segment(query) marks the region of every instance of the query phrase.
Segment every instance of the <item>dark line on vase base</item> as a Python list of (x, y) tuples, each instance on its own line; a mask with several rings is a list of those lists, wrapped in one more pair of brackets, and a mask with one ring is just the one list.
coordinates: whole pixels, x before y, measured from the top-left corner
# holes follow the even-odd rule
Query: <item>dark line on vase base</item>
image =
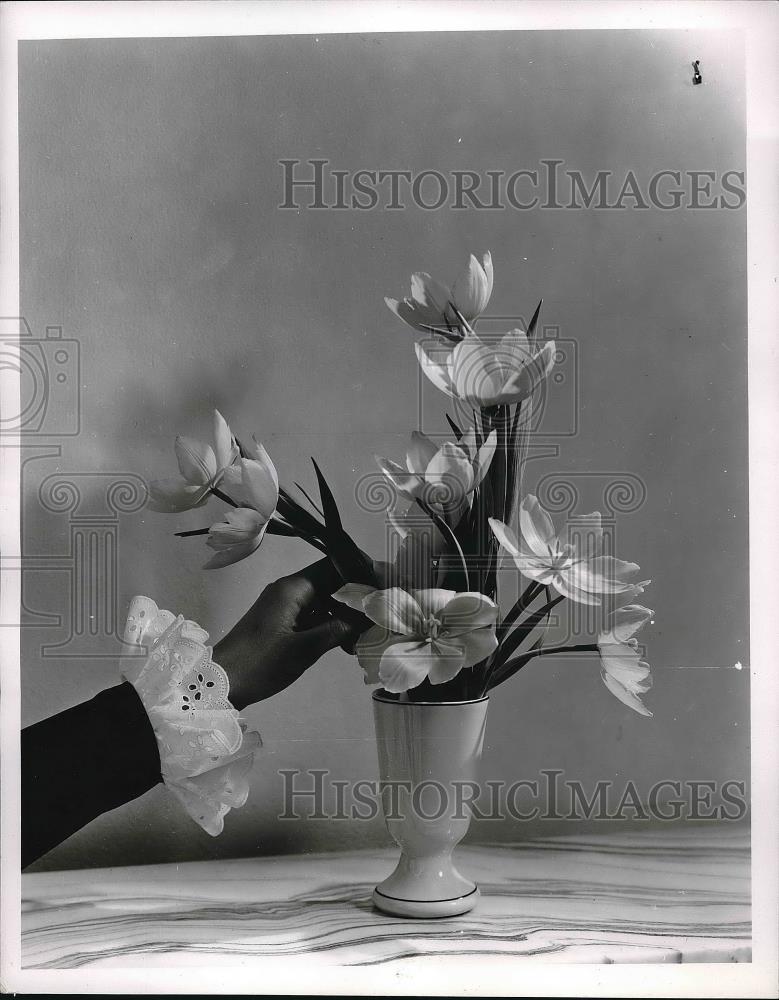
[(394, 897), (382, 892), (377, 887), (374, 891), (382, 897), (392, 901), (406, 902), (424, 905), (430, 903), (435, 904), (465, 899), (477, 892), (479, 886), (474, 886), (474, 889), (468, 893), (455, 897), (451, 897), (443, 899), (433, 900), (426, 900), (410, 899), (402, 897)]

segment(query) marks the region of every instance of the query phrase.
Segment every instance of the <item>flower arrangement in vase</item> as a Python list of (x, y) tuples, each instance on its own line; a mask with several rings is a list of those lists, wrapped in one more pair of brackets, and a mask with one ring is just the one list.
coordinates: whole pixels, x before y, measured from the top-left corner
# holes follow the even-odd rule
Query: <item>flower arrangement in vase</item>
[[(180, 475), (150, 484), (151, 507), (162, 512), (178, 512), (204, 506), (212, 497), (227, 506), (223, 517), (206, 528), (178, 533), (183, 536), (203, 535), (213, 553), (204, 568), (221, 568), (255, 553), (267, 533), (301, 538), (330, 558), (344, 584), (332, 596), (364, 626), (354, 650), (367, 684), (380, 685), (374, 701), (381, 779), (405, 790), (386, 823), (403, 851), (397, 869), (374, 893), (374, 902), (385, 911), (406, 916), (439, 916), (465, 912), (474, 905), (479, 890), (453, 868), (451, 853), (468, 828), (468, 816), (454, 815), (457, 782), (474, 780), (482, 745), (489, 693), (533, 661), (566, 652), (597, 653), (605, 688), (636, 713), (652, 715), (640, 697), (651, 687), (650, 666), (641, 658), (636, 635), (654, 613), (634, 600), (650, 581), (637, 581), (638, 565), (604, 553), (604, 531), (597, 511), (580, 517), (559, 532), (536, 496), (522, 489), (534, 401), (556, 363), (555, 341), (538, 342), (539, 303), (526, 329), (512, 329), (496, 339), (480, 335), (476, 328), (493, 292), (493, 264), (489, 252), (479, 258), (473, 255), (450, 289), (425, 273), (413, 274), (408, 298), (385, 301), (398, 318), (422, 337), (414, 346), (421, 369), (430, 382), (471, 416), (467, 422), (447, 416), (452, 436), (437, 441), (416, 430), (411, 433), (404, 464), (381, 457), (377, 465), (408, 509), (399, 514), (394, 504), (387, 514), (399, 542), (393, 559), (375, 560), (363, 551), (345, 528), (334, 495), (315, 460), (318, 502), (302, 487), (281, 487), (272, 459), (258, 440), (240, 441), (217, 411), (211, 444), (180, 436), (175, 443)], [(612, 608), (595, 640), (564, 645), (545, 643), (551, 613), (562, 601)], [(526, 583), (517, 600), (500, 612), (498, 562), (501, 549)], [(435, 817), (421, 810), (414, 791), (432, 779), (446, 795), (448, 806)]]

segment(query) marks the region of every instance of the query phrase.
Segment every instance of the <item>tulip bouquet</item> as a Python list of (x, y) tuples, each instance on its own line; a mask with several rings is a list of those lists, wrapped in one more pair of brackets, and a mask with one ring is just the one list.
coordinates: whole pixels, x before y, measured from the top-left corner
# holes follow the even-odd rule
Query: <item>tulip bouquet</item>
[[(537, 331), (540, 303), (526, 329), (514, 329), (492, 341), (475, 330), (493, 289), (493, 262), (488, 252), (480, 260), (473, 256), (450, 289), (424, 273), (413, 274), (409, 298), (385, 300), (397, 317), (424, 338), (415, 345), (420, 368), (433, 385), (471, 414), (466, 422), (447, 416), (452, 437), (437, 442), (414, 430), (403, 464), (384, 457), (376, 459), (397, 500), (409, 501), (404, 513), (393, 503), (387, 514), (398, 541), (393, 559), (375, 560), (365, 553), (345, 529), (333, 494), (315, 461), (318, 501), (296, 483), (297, 494), (281, 486), (271, 458), (258, 440), (240, 441), (216, 411), (212, 444), (180, 436), (175, 443), (180, 475), (150, 484), (151, 507), (175, 513), (202, 506), (213, 497), (228, 506), (224, 516), (207, 528), (178, 533), (182, 536), (203, 535), (213, 553), (204, 568), (221, 568), (253, 554), (267, 533), (301, 538), (329, 556), (344, 582), (332, 599), (364, 627), (354, 649), (367, 681), (404, 701), (447, 702), (479, 698), (535, 659), (565, 652), (598, 653), (602, 680), (609, 691), (638, 714), (651, 715), (639, 696), (650, 687), (649, 665), (640, 656), (636, 634), (654, 613), (633, 601), (650, 581), (635, 581), (638, 565), (604, 554), (604, 532), (597, 511), (581, 518), (560, 534), (537, 498), (521, 489), (533, 400), (556, 363), (555, 342), (538, 343)], [(595, 641), (562, 646), (545, 643), (551, 611), (563, 601), (611, 608)], [(498, 601), (498, 555), (502, 548), (527, 582), (517, 600), (502, 615)], [(518, 509), (518, 533), (511, 529)]]

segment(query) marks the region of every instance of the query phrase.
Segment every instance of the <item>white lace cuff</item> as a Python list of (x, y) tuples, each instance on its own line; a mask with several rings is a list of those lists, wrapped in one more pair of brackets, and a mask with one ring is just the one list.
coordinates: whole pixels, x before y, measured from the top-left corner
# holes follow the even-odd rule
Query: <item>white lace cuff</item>
[(224, 670), (212, 661), (207, 632), (194, 623), (160, 608), (149, 597), (137, 596), (131, 602), (124, 634), (127, 655), (122, 659), (122, 676), (134, 686), (146, 709), (156, 736), (164, 782), (194, 820), (213, 837), (222, 832), (226, 812), (243, 805), (248, 797), (248, 776), (253, 762), (254, 750), (262, 743), (258, 732), (249, 730), (229, 701), (229, 682)]

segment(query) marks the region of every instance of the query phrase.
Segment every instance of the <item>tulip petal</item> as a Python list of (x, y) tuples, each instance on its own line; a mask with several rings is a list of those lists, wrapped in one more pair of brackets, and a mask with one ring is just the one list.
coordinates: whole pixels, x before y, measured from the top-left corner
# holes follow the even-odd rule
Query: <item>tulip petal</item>
[(435, 358), (430, 350), (418, 342), (415, 346), (415, 351), (423, 374), (441, 391), (450, 396), (454, 396), (455, 392), (451, 376), (449, 362), (449, 355), (444, 356), (446, 360), (442, 360), (443, 352), (439, 349), (436, 353), (439, 359)]
[(451, 377), (457, 395), (475, 406), (491, 406), (500, 400), (500, 394), (506, 379), (506, 374), (493, 347), (481, 341), (477, 336), (470, 334), (454, 347), (451, 357)]
[(520, 556), (520, 546), (516, 535), (509, 527), (499, 520), (495, 518), (489, 518), (489, 524), (493, 533), (501, 545), (514, 557)]
[(626, 578), (635, 574), (640, 568), (638, 564), (617, 559), (611, 556), (599, 556), (586, 563), (573, 564), (567, 572), (573, 586), (595, 593), (619, 593), (631, 587), (631, 582)]
[(406, 457), (407, 467), (410, 472), (424, 474), (428, 465), (438, 451), (438, 446), (424, 434), (418, 431), (413, 431), (411, 435), (411, 442)]
[(523, 538), (534, 555), (542, 559), (550, 559), (550, 549), (554, 551), (556, 544), (556, 537), (553, 523), (550, 516), (542, 506), (534, 495), (530, 494), (522, 499), (520, 506), (520, 527)]
[(418, 474), (409, 472), (401, 466), (389, 459), (376, 455), (375, 459), (380, 469), (398, 491), (404, 496), (410, 499), (423, 496), (425, 489), (424, 479)]
[(475, 461), (478, 451), (476, 431), (474, 427), (469, 427), (463, 434), (459, 441), (457, 441), (458, 446), (463, 449), (471, 460)]
[(397, 642), (389, 644), (380, 660), (379, 676), (385, 690), (391, 693), (402, 693), (416, 687), (425, 679), (437, 660), (432, 651), (432, 643), (428, 640), (409, 642)]
[(603, 644), (599, 642), (602, 669), (624, 687), (636, 694), (644, 693), (652, 687), (651, 669), (649, 664), (640, 658), (639, 650), (624, 643), (610, 644)]
[(273, 480), (277, 491), (279, 486), (278, 474), (274, 464), (269, 454), (262, 444), (257, 439), (253, 434), (251, 445), (249, 449), (249, 457), (257, 461), (267, 469)]
[(402, 321), (414, 329), (421, 331), (430, 332), (430, 329), (439, 329), (442, 325), (442, 318), (436, 311), (422, 305), (408, 298), (400, 301), (393, 299), (385, 298), (385, 303)]
[(376, 592), (376, 588), (367, 585), (352, 583), (347, 583), (332, 595), (332, 598), (344, 604), (352, 609), (362, 613), (365, 599), (371, 594)]
[(181, 476), (176, 476), (168, 479), (156, 480), (149, 483), (149, 500), (147, 505), (150, 510), (165, 513), (177, 513), (203, 506), (209, 498), (208, 486), (199, 486), (191, 484)]
[[(485, 267), (472, 253), (464, 270), (457, 278), (452, 288), (450, 299), (466, 320), (473, 320), (482, 312), (488, 303), (491, 291), (491, 283), (488, 278)], [(490, 271), (492, 270), (491, 257), (487, 254), (484, 261), (489, 260)]]
[(556, 351), (555, 343), (550, 341), (538, 352), (517, 372), (512, 375), (503, 386), (502, 403), (518, 402), (528, 398), (547, 377), (553, 368)]
[(269, 466), (253, 459), (240, 459), (241, 481), (244, 496), (249, 502), (265, 519), (269, 520), (275, 511), (278, 503), (278, 480), (271, 462)]
[(493, 263), (490, 251), (486, 251), (482, 256), (481, 263), (486, 279), (486, 298), (488, 303), (492, 293), (494, 281), (494, 270)]
[(464, 648), (460, 641), (454, 643), (439, 639), (433, 640), (430, 646), (430, 664), (428, 675), (430, 683), (436, 685), (445, 683), (454, 678), (466, 664)]
[(378, 625), (402, 635), (419, 635), (422, 627), (422, 612), (418, 603), (408, 592), (398, 587), (394, 587), (387, 590), (377, 591), (367, 596), (363, 602), (363, 613)]
[(449, 601), (442, 610), (439, 617), (443, 628), (448, 637), (458, 636), (475, 629), (492, 626), (496, 624), (499, 609), (496, 603), (481, 593), (475, 592), (461, 592)]
[(452, 442), (446, 442), (437, 452), (429, 464), (424, 478), (427, 486), (432, 488), (427, 491), (430, 501), (439, 503), (446, 507), (457, 506), (464, 496), (468, 494), (472, 488), (474, 475), (472, 465), (461, 448)]
[(616, 600), (631, 602), (635, 597), (639, 596), (645, 592), (645, 588), (651, 584), (651, 579), (647, 579), (630, 585), (616, 596)]
[(381, 659), (387, 648), (398, 641), (398, 636), (377, 625), (373, 625), (357, 639), (355, 646), (355, 653), (359, 663), (365, 673), (364, 680), (366, 684), (380, 683), (379, 671)]
[(572, 555), (575, 561), (583, 560), (588, 561), (599, 555), (603, 544), (603, 531), (601, 523), (601, 515), (598, 511), (575, 518), (568, 526), (568, 537), (572, 550)]
[(652, 717), (653, 713), (644, 705), (638, 697), (620, 684), (604, 670), (601, 670), (601, 677), (608, 690), (624, 704), (628, 707), (640, 714), (646, 717)]
[(612, 556), (599, 556), (588, 563), (588, 569), (596, 576), (615, 580), (619, 582), (628, 582), (626, 578), (635, 574), (641, 568), (638, 564), (618, 559)]
[(445, 314), (451, 298), (451, 292), (442, 284), (425, 272), (417, 272), (411, 275), (411, 297), (417, 303), (428, 308), (441, 316)]
[(419, 590), (413, 590), (412, 595), (421, 609), (422, 613), (425, 618), (436, 617), (440, 618), (440, 616), (446, 606), (456, 595), (455, 591), (439, 588), (427, 588)]
[(455, 321), (449, 302), (451, 294), (447, 288), (424, 272), (418, 272), (411, 276), (411, 296), (400, 301), (390, 298), (385, 298), (385, 303), (402, 321), (414, 328), (421, 330), (438, 329), (447, 332)]
[(572, 579), (570, 573), (566, 571), (554, 573), (551, 584), (560, 594), (576, 603), (598, 606), (602, 603), (601, 599), (588, 589), (583, 589), (575, 584)]
[(464, 652), (463, 667), (472, 667), (492, 654), (498, 647), (498, 642), (495, 632), (494, 626), (480, 628), (463, 634), (457, 638), (457, 642), (462, 644)]
[(250, 508), (237, 508), (227, 512), (222, 520), (211, 526), (206, 543), (211, 549), (220, 550), (239, 544), (247, 544), (255, 539), (265, 530), (267, 522), (258, 512)]
[(264, 532), (260, 536), (251, 542), (233, 546), (217, 552), (204, 564), (204, 569), (211, 569), (222, 568), (240, 561), (253, 553), (260, 545)]
[(239, 452), (227, 422), (218, 410), (214, 410), (213, 426), (214, 442), (214, 451), (217, 470), (225, 468), (233, 463)]
[(497, 434), (495, 430), (492, 430), (478, 452), (475, 464), (475, 474), (473, 488), (480, 484), (487, 472), (492, 462), (497, 445)]
[(627, 605), (614, 612), (611, 618), (611, 626), (607, 634), (613, 636), (617, 642), (625, 642), (636, 635), (639, 631), (654, 615), (654, 611), (640, 605)]
[(533, 580), (545, 586), (556, 584), (557, 573), (549, 564), (532, 556), (520, 552), (518, 556), (514, 557), (514, 563), (522, 575), (528, 579)]
[(194, 485), (202, 485), (210, 482), (216, 474), (217, 470), (216, 460), (213, 449), (209, 445), (192, 438), (181, 436), (177, 436), (174, 447), (181, 475), (190, 483)]
[(526, 333), (521, 328), (515, 328), (503, 336), (498, 343), (496, 349), (498, 354), (505, 359), (507, 370), (512, 373), (517, 373), (530, 362), (533, 352)]

